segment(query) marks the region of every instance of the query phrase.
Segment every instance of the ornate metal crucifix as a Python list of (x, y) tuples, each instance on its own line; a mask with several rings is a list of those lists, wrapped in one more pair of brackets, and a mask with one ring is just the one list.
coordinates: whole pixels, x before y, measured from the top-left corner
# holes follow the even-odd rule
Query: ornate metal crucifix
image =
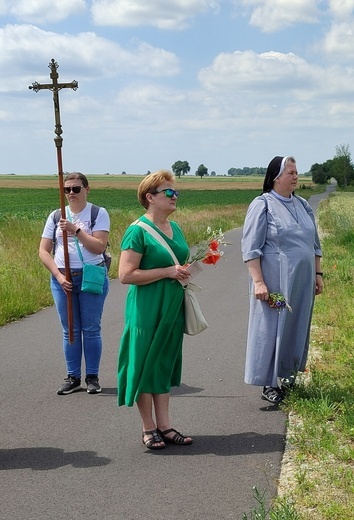
[[(51, 70), (50, 77), (52, 79), (52, 83), (42, 84), (35, 82), (28, 88), (36, 92), (43, 89), (51, 90), (53, 92), (53, 96), (55, 120), (55, 131), (56, 136), (54, 140), (57, 152), (57, 157), (59, 184), (59, 190), (61, 214), (62, 218), (66, 218), (65, 209), (64, 184), (63, 176), (62, 153), (61, 154), (63, 140), (61, 136), (63, 132), (60, 119), (59, 96), (59, 91), (64, 88), (70, 88), (75, 91), (78, 89), (78, 81), (73, 81), (70, 83), (59, 83), (58, 81), (59, 75), (57, 71), (59, 65), (53, 58), (48, 66)], [(69, 333), (69, 343), (73, 343), (74, 339), (73, 328), (73, 324), (72, 301), (71, 292), (67, 292), (67, 298)], [(71, 282), (67, 235), (66, 231), (63, 231), (63, 244), (64, 250), (65, 272), (66, 279)]]

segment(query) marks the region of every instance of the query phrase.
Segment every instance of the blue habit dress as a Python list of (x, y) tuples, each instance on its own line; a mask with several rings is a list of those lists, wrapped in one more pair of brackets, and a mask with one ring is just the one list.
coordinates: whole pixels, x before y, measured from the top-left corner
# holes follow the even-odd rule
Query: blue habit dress
[(280, 292), (290, 304), (292, 311), (284, 310), (279, 311), (269, 306), (268, 302), (259, 300), (254, 297), (254, 288), (252, 278), (249, 285), (250, 306), (245, 371), (245, 383), (260, 386), (277, 386), (277, 377), (288, 378), (305, 369), (308, 354), (310, 330), (315, 292), (315, 256), (322, 256), (313, 210), (305, 199), (295, 196), (289, 199), (279, 198), (272, 193), (266, 193), (255, 198), (250, 205), (245, 219), (242, 240), (242, 253), (244, 262), (260, 257), (263, 276), (269, 292)]

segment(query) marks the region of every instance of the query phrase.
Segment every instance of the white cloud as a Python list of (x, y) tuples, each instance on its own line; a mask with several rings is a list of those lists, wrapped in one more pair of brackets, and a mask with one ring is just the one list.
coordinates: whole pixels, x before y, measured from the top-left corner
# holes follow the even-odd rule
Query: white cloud
[[(143, 42), (137, 42), (136, 51), (127, 53), (129, 59), (127, 65), (130, 69), (141, 75), (152, 76), (173, 76), (179, 73), (180, 71), (179, 61), (175, 54), (172, 53), (159, 48), (155, 48), (148, 44)], [(119, 63), (116, 72), (119, 72)]]
[(349, 16), (353, 16), (354, 6), (354, 0), (329, 0), (329, 5), (330, 11), (336, 20), (347, 20)]
[(217, 11), (220, 3), (216, 0), (121, 0), (93, 0), (91, 9), (94, 22), (99, 25), (106, 25), (126, 27), (143, 26), (153, 26), (162, 29), (168, 29), (183, 30), (188, 24), (190, 19), (196, 15), (212, 9)]
[[(93, 81), (100, 77), (104, 78), (130, 74), (152, 76), (171, 76), (179, 73), (179, 63), (177, 58), (174, 54), (139, 41), (133, 44), (131, 49), (127, 50), (112, 41), (98, 36), (91, 32), (82, 33), (75, 36), (44, 31), (31, 25), (10, 25), (0, 28), (0, 67), (7, 72), (0, 78), (0, 91), (22, 90), (24, 82), (35, 80), (43, 83), (43, 65), (53, 57), (59, 64), (66, 62), (66, 74), (73, 74)], [(39, 73), (42, 77), (32, 77)], [(44, 79), (47, 83), (48, 76)]]
[(308, 64), (305, 60), (292, 53), (283, 53), (271, 51), (258, 54), (253, 51), (237, 51), (233, 53), (221, 53), (214, 60), (211, 66), (201, 70), (199, 74), (200, 81), (207, 90), (213, 91), (221, 89), (236, 92), (260, 92), (264, 95), (273, 95), (275, 91), (283, 92), (301, 89), (305, 90), (312, 86), (313, 82), (321, 71), (319, 67)]
[(6, 14), (11, 15), (21, 21), (29, 23), (34, 23), (55, 22), (64, 20), (70, 16), (78, 14), (86, 10), (86, 4), (85, 0), (62, 0), (58, 1), (48, 0), (3, 0), (0, 4), (0, 14)]
[(290, 130), (292, 122), (296, 122), (297, 128), (323, 126), (327, 128), (336, 127), (342, 116), (339, 108), (344, 106), (353, 107), (354, 81), (354, 70), (346, 69), (337, 65), (327, 68), (311, 64), (292, 53), (269, 52), (258, 54), (252, 51), (238, 52), (230, 54), (223, 53), (216, 57), (211, 66), (200, 70), (199, 77), (205, 96), (205, 113), (222, 123), (223, 118), (227, 118), (229, 127), (235, 127), (241, 122), (242, 127), (250, 129), (253, 127), (264, 131), (270, 120), (274, 120), (276, 127), (283, 127)]
[[(292, 53), (267, 52), (259, 54), (252, 51), (223, 53), (216, 57), (211, 65), (201, 70), (199, 76), (201, 86), (198, 90), (175, 88), (150, 82), (135, 82), (124, 88), (117, 88), (108, 95), (98, 88), (94, 95), (87, 94), (85, 89), (80, 90), (74, 95), (61, 95), (62, 120), (65, 136), (65, 152), (68, 159), (67, 169), (73, 169), (75, 161), (85, 161), (86, 138), (98, 145), (89, 154), (104, 170), (113, 171), (113, 167), (103, 166), (102, 159), (103, 150), (107, 153), (129, 140), (131, 157), (115, 168), (129, 170), (135, 162), (133, 142), (139, 143), (139, 147), (146, 155), (146, 168), (151, 170), (160, 166), (152, 163), (158, 155), (161, 164), (171, 165), (179, 155), (175, 148), (183, 138), (182, 156), (190, 160), (199, 148), (200, 162), (209, 162), (205, 157), (209, 155), (215, 161), (220, 151), (218, 147), (233, 148), (243, 135), (248, 138), (250, 143), (261, 142), (270, 131), (277, 132), (286, 146), (286, 140), (298, 132), (308, 132), (310, 138), (317, 129), (349, 131), (352, 125), (354, 82), (354, 74), (339, 66), (328, 68), (313, 65)], [(0, 114), (5, 121), (17, 114), (17, 120), (26, 122), (33, 119), (35, 123), (33, 130), (48, 147), (49, 158), (52, 151), (50, 144), (53, 137), (53, 127), (50, 103), (47, 96), (29, 95), (22, 104), (23, 110), (19, 113), (12, 107), (8, 114)], [(98, 76), (101, 70), (95, 62), (92, 66)], [(300, 145), (292, 153), (303, 153)], [(85, 138), (81, 133), (85, 127)], [(351, 116), (345, 118), (345, 111)], [(129, 155), (125, 149), (123, 156)], [(245, 142), (242, 146), (251, 146)]]
[(151, 111), (152, 106), (154, 110), (162, 107), (163, 105), (168, 106), (174, 106), (186, 102), (187, 93), (169, 88), (162, 88), (161, 86), (150, 84), (146, 84), (144, 85), (134, 85), (121, 90), (117, 96), (116, 103), (122, 106), (130, 105), (131, 106), (139, 107), (139, 109)]
[[(320, 13), (318, 6), (323, 3), (321, 0), (242, 0), (241, 4), (251, 9), (251, 13), (250, 24), (261, 29), (264, 32), (268, 33), (282, 30), (290, 26), (300, 23), (315, 23), (319, 21)], [(235, 0), (234, 4), (239, 4), (239, 0)]]
[(334, 23), (323, 39), (323, 41), (316, 46), (318, 50), (322, 51), (336, 60), (342, 62), (352, 62), (354, 55), (354, 47), (353, 43), (354, 39), (354, 22), (353, 20), (349, 22)]
[[(152, 131), (168, 135), (177, 132), (212, 132), (213, 136), (217, 130), (227, 134), (246, 129), (253, 132), (264, 132), (272, 120), (276, 127), (291, 131), (294, 124), (298, 128), (316, 127), (336, 128), (343, 115), (341, 111), (347, 106), (349, 111), (354, 111), (354, 74), (338, 66), (327, 69), (312, 65), (293, 54), (284, 54), (272, 52), (257, 54), (251, 51), (219, 55), (210, 67), (202, 69), (199, 76), (201, 88), (197, 90), (182, 90), (155, 84), (136, 84), (120, 90), (109, 104), (103, 100), (100, 110), (105, 120), (114, 126), (124, 124), (125, 128), (132, 132)], [(102, 121), (94, 117), (90, 123), (99, 127)]]

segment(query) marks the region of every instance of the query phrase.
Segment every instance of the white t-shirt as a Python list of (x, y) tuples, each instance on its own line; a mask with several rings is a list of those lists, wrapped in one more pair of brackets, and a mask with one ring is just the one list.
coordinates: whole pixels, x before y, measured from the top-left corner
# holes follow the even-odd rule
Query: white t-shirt
[[(104, 208), (100, 207), (96, 220), (91, 230), (91, 211), (92, 203), (87, 203), (85, 207), (81, 212), (77, 214), (70, 212), (72, 221), (77, 227), (79, 227), (87, 233), (92, 235), (94, 231), (110, 231), (110, 219), (108, 213)], [(68, 245), (69, 261), (71, 269), (75, 269), (82, 268), (82, 263), (77, 250), (76, 244), (74, 239), (74, 235), (67, 233)], [(56, 241), (54, 261), (59, 268), (65, 268), (64, 256), (63, 239), (62, 232), (58, 224), (56, 230)], [(84, 262), (91, 264), (99, 264), (104, 259), (102, 254), (95, 254), (88, 251), (78, 239), (78, 244), (81, 250)], [(47, 220), (41, 237), (53, 240), (53, 235), (55, 226), (54, 221), (55, 210), (49, 216)], [(66, 210), (66, 214), (68, 214), (69, 207), (67, 205)]]

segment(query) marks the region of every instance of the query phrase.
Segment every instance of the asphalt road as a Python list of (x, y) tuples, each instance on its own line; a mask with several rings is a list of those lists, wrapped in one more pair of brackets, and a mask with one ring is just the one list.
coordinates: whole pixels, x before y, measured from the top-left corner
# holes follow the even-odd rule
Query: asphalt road
[[(174, 428), (194, 437), (194, 443), (187, 447), (171, 446), (157, 452), (149, 451), (141, 444), (141, 426), (137, 408), (118, 408), (116, 404), (116, 372), (117, 350), (122, 327), (126, 288), (117, 281), (112, 281), (104, 312), (103, 327), (104, 348), (100, 377), (103, 390), (100, 395), (89, 395), (84, 391), (65, 396), (57, 396), (56, 391), (66, 375), (61, 348), (61, 333), (55, 309), (51, 307), (0, 329), (1, 361), (0, 520), (84, 520), (96, 518), (102, 520), (239, 520), (255, 506), (254, 486), (270, 500), (276, 493), (286, 434), (286, 415), (260, 399), (260, 389), (243, 383), (244, 358), (248, 313), (247, 268), (242, 264), (240, 250), (241, 228), (226, 234), (231, 243), (217, 269), (208, 265), (195, 280), (203, 289), (198, 297), (210, 326), (206, 331), (195, 337), (184, 336), (183, 384), (171, 394), (171, 413)], [(322, 196), (316, 196), (313, 201), (315, 208)]]

